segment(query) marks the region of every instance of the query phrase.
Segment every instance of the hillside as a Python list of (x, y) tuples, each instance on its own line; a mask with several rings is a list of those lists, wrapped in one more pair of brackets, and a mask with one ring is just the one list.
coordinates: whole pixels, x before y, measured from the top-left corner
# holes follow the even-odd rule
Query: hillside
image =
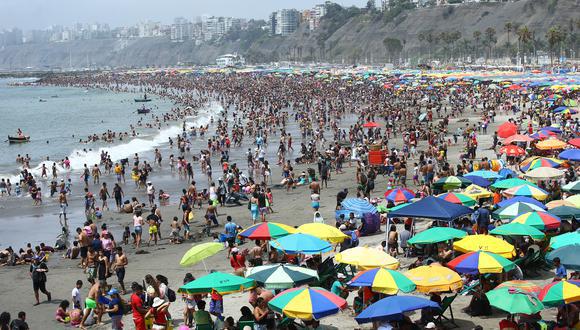
[[(173, 43), (169, 40), (159, 38), (124, 40), (92, 40), (45, 44), (27, 44), (0, 49), (0, 71), (29, 67), (39, 68), (72, 67), (87, 67), (89, 62), (92, 67), (133, 67), (174, 65), (178, 63), (213, 64), (217, 56), (231, 52), (240, 52), (250, 63), (258, 63), (283, 60), (318, 61), (341, 63), (384, 63), (400, 57), (423, 61), (427, 58), (445, 60), (485, 57), (509, 56), (514, 57), (519, 47), (524, 53), (552, 49), (555, 56), (560, 48), (566, 51), (563, 55), (572, 56), (579, 51), (580, 9), (579, 0), (522, 0), (508, 3), (484, 3), (415, 9), (395, 10), (385, 13), (369, 12), (363, 9), (334, 7), (322, 21), (321, 28), (311, 33), (303, 24), (296, 33), (288, 37), (269, 36), (259, 32), (230, 36), (218, 43), (196, 46), (193, 42)], [(545, 35), (550, 28), (559, 25), (562, 38), (548, 41)], [(505, 27), (508, 22), (513, 26), (510, 30), (510, 47), (506, 46), (508, 35)], [(517, 32), (523, 28), (527, 29), (518, 37)]]

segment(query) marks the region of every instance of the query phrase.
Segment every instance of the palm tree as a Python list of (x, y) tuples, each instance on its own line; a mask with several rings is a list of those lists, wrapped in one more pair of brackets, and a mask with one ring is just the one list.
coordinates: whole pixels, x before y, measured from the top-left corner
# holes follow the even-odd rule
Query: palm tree
[(513, 23), (509, 21), (505, 23), (504, 28), (504, 29), (507, 33), (507, 45), (509, 48), (510, 44), (510, 34), (513, 30)]
[(522, 46), (524, 46), (528, 44), (532, 38), (532, 33), (527, 26), (523, 25), (515, 32), (518, 36), (518, 53), (521, 57), (521, 64), (523, 64), (523, 57), (522, 55), (523, 51)]
[(479, 43), (480, 42), (482, 33), (479, 31), (474, 31), (473, 34), (473, 38), (475, 41), (475, 58), (477, 58), (478, 57)]
[(562, 42), (565, 38), (566, 36), (564, 30), (563, 32), (560, 26), (552, 26), (548, 31), (546, 34), (546, 37), (548, 44), (550, 52), (550, 57), (551, 65), (553, 65), (553, 58), (554, 54), (558, 51), (558, 54)]
[(487, 47), (488, 49), (488, 53), (487, 58), (488, 60), (491, 56), (491, 52), (493, 47), (497, 41), (496, 35), (496, 31), (493, 27), (488, 27), (485, 31), (485, 36), (484, 43)]

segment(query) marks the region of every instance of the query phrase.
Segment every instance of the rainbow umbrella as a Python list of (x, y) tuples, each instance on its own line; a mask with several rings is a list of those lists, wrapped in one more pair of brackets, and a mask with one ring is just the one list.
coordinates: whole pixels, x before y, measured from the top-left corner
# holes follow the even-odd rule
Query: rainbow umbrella
[(422, 266), (412, 269), (405, 273), (408, 278), (415, 283), (417, 291), (422, 293), (441, 292), (454, 291), (459, 289), (464, 285), (459, 274), (449, 268), (438, 265), (429, 265), (427, 266)]
[(561, 166), (564, 162), (563, 160), (559, 160), (555, 158), (539, 157), (534, 157), (524, 160), (520, 165), (520, 170), (524, 171), (532, 170), (537, 168), (542, 167), (556, 168)]
[(511, 270), (516, 266), (513, 262), (499, 255), (483, 251), (476, 251), (467, 253), (455, 258), (446, 264), (448, 267), (460, 273), (473, 274), (501, 273), (505, 271), (506, 272)]
[(556, 134), (547, 130), (541, 130), (529, 136), (532, 138), (536, 140), (539, 140), (551, 138), (551, 137), (556, 136)]
[(452, 203), (467, 206), (473, 206), (475, 205), (477, 201), (473, 198), (465, 194), (461, 193), (457, 193), (449, 192), (451, 193), (446, 193), (438, 195), (437, 197), (445, 200)]
[(433, 227), (418, 233), (409, 239), (408, 242), (410, 244), (431, 244), (465, 237), (467, 234), (465, 231), (448, 227)]
[(578, 231), (567, 233), (552, 237), (550, 240), (549, 248), (553, 249), (557, 249), (566, 246), (571, 245), (575, 245), (579, 246), (580, 244), (580, 230), (576, 230)]
[(493, 212), (492, 216), (497, 219), (512, 219), (520, 215), (528, 212), (537, 211), (544, 211), (543, 207), (535, 206), (537, 205), (521, 202), (517, 202), (501, 208)]
[(529, 225), (524, 224), (515, 222), (510, 223), (501, 225), (497, 227), (490, 231), (490, 234), (494, 235), (507, 236), (529, 236), (536, 240), (541, 240), (545, 238), (545, 234), (539, 230)]
[(390, 295), (394, 295), (398, 293), (399, 290), (405, 292), (412, 292), (415, 288), (415, 284), (404, 275), (397, 271), (384, 268), (376, 268), (358, 272), (348, 284), (349, 286), (360, 287), (371, 287), (372, 291), (378, 292)]
[(524, 292), (532, 294), (536, 297), (540, 292), (542, 288), (539, 286), (531, 282), (523, 280), (514, 280), (505, 282), (499, 284), (496, 288), (512, 288), (520, 290)]
[(497, 207), (500, 208), (519, 202), (530, 204), (537, 206), (542, 209), (546, 209), (546, 206), (542, 203), (535, 199), (529, 197), (521, 196), (517, 196), (512, 198), (506, 199), (496, 204)]
[(529, 185), (534, 187), (538, 187), (538, 186), (528, 181), (518, 178), (508, 178), (510, 179), (506, 179), (498, 181), (491, 185), (492, 188), (501, 189), (506, 189), (518, 186), (525, 185)]
[(506, 189), (502, 194), (507, 197), (511, 197), (522, 196), (534, 198), (538, 200), (544, 200), (548, 197), (549, 193), (544, 190), (540, 188), (533, 187), (528, 185), (522, 185)]
[(396, 189), (391, 189), (387, 191), (386, 191), (384, 195), (386, 200), (391, 201), (395, 203), (402, 203), (407, 202), (414, 198), (415, 198), (415, 193), (412, 191), (408, 189), (404, 188), (394, 188)]
[(335, 314), (347, 307), (347, 302), (340, 297), (322, 288), (316, 287), (300, 287), (286, 290), (275, 296), (268, 304), (271, 309), (288, 317), (298, 319), (306, 320), (319, 319), (323, 317)]
[(296, 254), (300, 253), (305, 254), (318, 254), (331, 251), (332, 247), (330, 243), (314, 236), (307, 234), (299, 233), (295, 233), (270, 241), (270, 246), (287, 254)]
[(531, 170), (525, 174), (525, 177), (535, 180), (539, 181), (540, 180), (545, 180), (563, 177), (565, 174), (565, 172), (559, 169), (547, 167), (539, 167), (532, 170)]
[(445, 190), (449, 190), (461, 188), (464, 188), (468, 186), (473, 183), (471, 181), (465, 178), (457, 176), (449, 176), (440, 179), (433, 183), (433, 186), (438, 189)]
[(526, 224), (540, 230), (556, 229), (560, 226), (561, 220), (560, 218), (549, 213), (545, 212), (531, 211), (533, 212), (527, 212), (518, 216), (514, 218), (512, 222), (517, 223)]
[(497, 237), (489, 235), (469, 235), (458, 241), (454, 242), (453, 247), (455, 250), (464, 253), (478, 251), (484, 251), (494, 253), (506, 258), (512, 258), (515, 254), (515, 247), (504, 240)]
[(296, 230), (292, 227), (284, 224), (272, 222), (263, 222), (254, 225), (242, 231), (239, 235), (248, 239), (253, 240), (270, 240), (280, 238), (296, 232)]
[(533, 295), (525, 292), (516, 288), (503, 287), (501, 288), (497, 288), (486, 293), (486, 295), (491, 305), (497, 308), (505, 311), (511, 314), (534, 314), (542, 310), (544, 306), (540, 300)]
[(553, 282), (545, 286), (541, 291), (537, 297), (547, 306), (559, 306), (576, 302), (580, 300), (580, 280), (563, 280), (561, 281)]

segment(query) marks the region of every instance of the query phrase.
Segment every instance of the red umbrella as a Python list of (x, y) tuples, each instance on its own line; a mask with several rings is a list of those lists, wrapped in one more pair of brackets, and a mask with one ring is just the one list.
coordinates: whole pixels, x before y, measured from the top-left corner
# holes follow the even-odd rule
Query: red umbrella
[(575, 147), (580, 148), (580, 138), (574, 138), (570, 140), (569, 139), (568, 144), (569, 144)]
[(372, 122), (368, 122), (364, 124), (363, 123), (363, 127), (368, 128), (375, 128), (381, 126), (378, 123), (374, 122), (370, 121)]
[(500, 148), (500, 153), (505, 154), (508, 156), (521, 156), (526, 154), (524, 153), (526, 153), (524, 149), (518, 146), (514, 145), (506, 145)]
[(523, 88), (521, 86), (516, 84), (513, 84), (507, 88), (510, 90), (519, 90)]
[(514, 124), (510, 122), (505, 122), (505, 123), (499, 126), (497, 131), (500, 138), (507, 138), (517, 133), (517, 126)]
[(503, 141), (504, 146), (513, 142), (530, 142), (534, 140), (534, 139), (526, 135), (519, 134), (515, 134), (507, 138)]

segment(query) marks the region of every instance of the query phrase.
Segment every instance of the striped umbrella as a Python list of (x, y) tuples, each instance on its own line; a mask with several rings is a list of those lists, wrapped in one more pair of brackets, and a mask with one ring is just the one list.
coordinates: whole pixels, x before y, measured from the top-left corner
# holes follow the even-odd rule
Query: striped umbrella
[(525, 172), (531, 170), (541, 167), (557, 168), (561, 166), (565, 161), (554, 158), (540, 157), (532, 157), (527, 159), (520, 163), (520, 170)]
[(544, 211), (544, 209), (533, 204), (526, 203), (518, 202), (501, 208), (493, 212), (492, 216), (497, 219), (512, 219), (520, 215), (528, 212), (539, 211)]
[(435, 188), (445, 190), (450, 190), (455, 189), (464, 188), (468, 186), (473, 183), (471, 181), (465, 178), (457, 176), (447, 176), (449, 177), (444, 177), (435, 182), (433, 185)]
[(360, 272), (352, 278), (348, 285), (358, 287), (371, 287), (371, 291), (392, 295), (397, 294), (399, 290), (405, 292), (411, 292), (416, 288), (415, 284), (400, 272), (394, 270), (383, 268), (375, 268)]
[(386, 199), (395, 203), (402, 203), (410, 201), (411, 199), (415, 198), (415, 193), (412, 191), (406, 188), (394, 188), (396, 189), (391, 189), (385, 192), (385, 199)]
[(559, 228), (561, 222), (560, 218), (549, 213), (545, 212), (532, 211), (520, 215), (514, 218), (512, 222), (526, 224), (535, 228), (539, 230), (544, 230), (555, 229)]
[(501, 225), (497, 227), (490, 231), (490, 234), (494, 235), (507, 236), (529, 236), (536, 240), (540, 240), (545, 238), (545, 234), (539, 230), (529, 225), (523, 224), (516, 222), (512, 222), (510, 223)]
[(494, 195), (490, 191), (484, 188), (474, 184), (471, 185), (464, 189), (463, 193), (475, 199), (479, 199), (492, 197)]
[(248, 268), (245, 274), (246, 278), (254, 279), (259, 284), (268, 289), (285, 289), (293, 287), (297, 285), (301, 285), (309, 283), (318, 279), (318, 275), (316, 270), (312, 270), (308, 268), (282, 264), (270, 264), (272, 265), (267, 265)]
[(528, 197), (522, 196), (517, 196), (512, 198), (506, 199), (496, 204), (497, 207), (500, 208), (519, 202), (536, 205), (542, 209), (546, 209), (546, 207), (543, 203), (538, 201), (538, 200)]
[(534, 187), (527, 185), (522, 185), (506, 189), (503, 193), (504, 196), (509, 197), (522, 196), (534, 198), (538, 200), (544, 200), (548, 197), (549, 193), (543, 189)]
[(429, 244), (452, 240), (462, 238), (468, 235), (465, 231), (453, 228), (447, 227), (433, 227), (418, 233), (409, 239), (408, 242), (410, 244)]
[(529, 136), (532, 138), (536, 140), (541, 140), (550, 138), (556, 136), (556, 134), (547, 130), (541, 130)]
[(476, 251), (467, 253), (455, 258), (446, 264), (448, 267), (460, 273), (473, 274), (501, 273), (505, 271), (509, 271), (515, 267), (515, 264), (511, 261), (497, 254), (483, 251)]
[(574, 204), (576, 207), (580, 207), (580, 194), (578, 194), (566, 198), (565, 200), (570, 202)]
[(238, 234), (241, 236), (251, 240), (270, 240), (280, 238), (296, 232), (296, 230), (292, 227), (284, 224), (272, 222), (263, 222), (254, 225), (246, 229)]
[(408, 278), (415, 283), (417, 291), (422, 293), (441, 292), (454, 291), (459, 289), (463, 286), (463, 282), (459, 274), (449, 268), (439, 265), (430, 265), (426, 266), (422, 266), (412, 269), (405, 273)]
[(335, 314), (341, 310), (346, 308), (348, 304), (344, 299), (322, 288), (316, 287), (300, 287), (286, 290), (274, 297), (268, 304), (271, 309), (288, 317), (298, 319), (306, 320), (319, 319), (323, 317)]
[(473, 198), (465, 194), (461, 193), (457, 193), (449, 192), (451, 193), (446, 193), (438, 195), (437, 197), (445, 200), (452, 203), (467, 206), (473, 206), (475, 205), (477, 201)]
[(499, 284), (496, 288), (503, 288), (505, 287), (510, 288), (514, 288), (531, 294), (537, 297), (540, 292), (543, 289), (539, 286), (534, 284), (534, 283), (524, 280), (514, 280), (510, 281), (507, 281)]
[(545, 286), (541, 291), (538, 296), (541, 301), (547, 306), (559, 306), (576, 302), (580, 301), (580, 281), (576, 280), (563, 280), (561, 281), (553, 282)]
[(572, 202), (565, 200), (560, 199), (558, 200), (553, 200), (545, 204), (546, 207), (552, 212), (551, 210), (558, 207), (563, 206), (571, 207), (575, 207), (575, 206)]

